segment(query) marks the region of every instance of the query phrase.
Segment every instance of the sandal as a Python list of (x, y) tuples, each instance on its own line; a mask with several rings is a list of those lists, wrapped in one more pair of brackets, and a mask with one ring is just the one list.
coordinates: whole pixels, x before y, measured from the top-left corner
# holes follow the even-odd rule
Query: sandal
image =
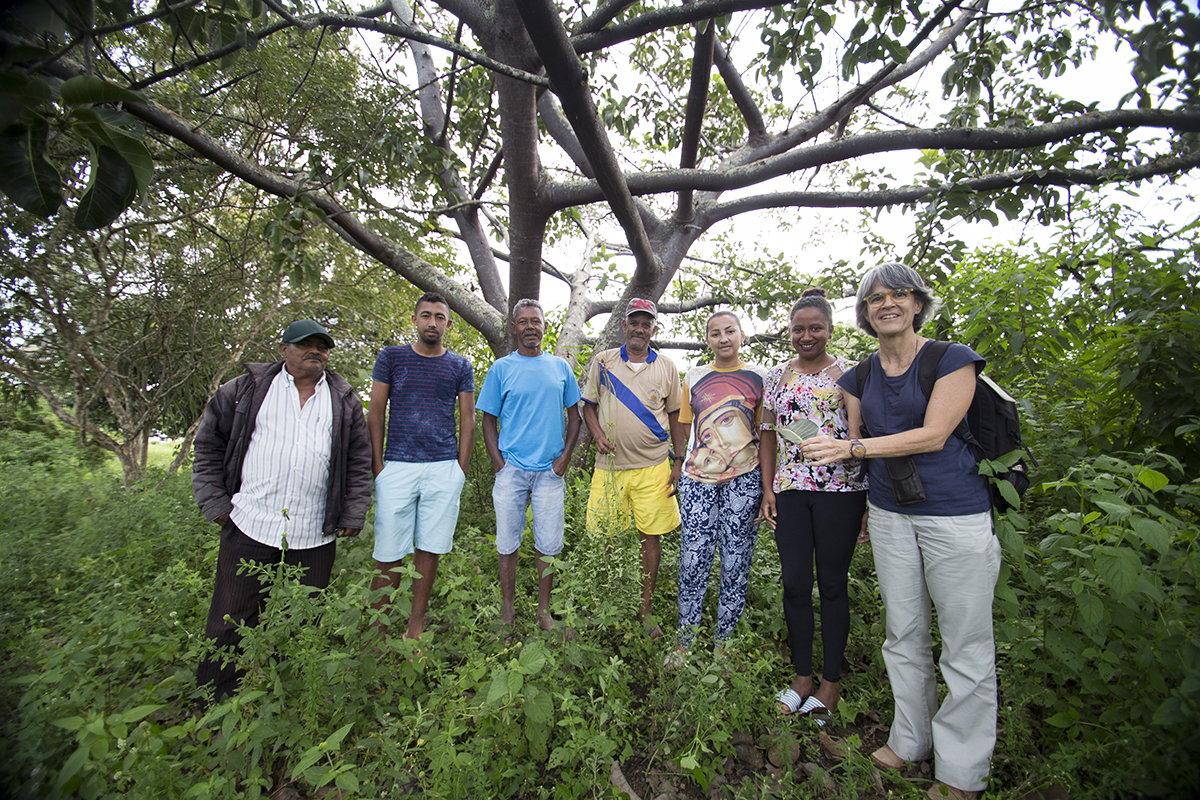
[(775, 698), (779, 704), (788, 710), (785, 712), (780, 712), (785, 716), (790, 716), (796, 714), (805, 702), (805, 698), (802, 698), (799, 694), (789, 687), (785, 687), (776, 694)]
[(802, 716), (809, 716), (817, 723), (818, 727), (824, 727), (832, 718), (831, 713), (827, 707), (818, 699), (813, 695), (808, 698), (800, 708), (797, 713)]

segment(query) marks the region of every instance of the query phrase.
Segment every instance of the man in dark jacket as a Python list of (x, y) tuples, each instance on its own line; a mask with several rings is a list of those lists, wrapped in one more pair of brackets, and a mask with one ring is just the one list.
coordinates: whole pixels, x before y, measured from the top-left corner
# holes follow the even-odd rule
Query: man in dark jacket
[[(255, 574), (238, 574), (240, 562), (304, 566), (303, 584), (322, 590), (329, 584), (338, 536), (356, 536), (363, 526), (372, 490), (371, 445), (362, 405), (345, 379), (326, 368), (334, 341), (326, 329), (310, 319), (291, 323), (280, 338), (280, 363), (246, 363), (246, 373), (220, 387), (208, 405), (194, 441), (193, 493), (206, 518), (221, 525), (216, 579), (205, 634), (220, 647), (239, 646), (238, 624), (256, 625), (266, 590)], [(198, 685), (212, 685), (214, 701), (231, 694), (242, 676), (232, 663), (221, 663), (228, 656), (217, 653), (199, 663)]]

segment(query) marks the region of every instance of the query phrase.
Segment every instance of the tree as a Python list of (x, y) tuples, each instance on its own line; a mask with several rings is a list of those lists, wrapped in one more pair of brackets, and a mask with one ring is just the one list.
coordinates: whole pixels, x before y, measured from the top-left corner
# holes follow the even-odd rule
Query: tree
[[(659, 8), (622, 0), (559, 7), (548, 0), (440, 0), (416, 11), (404, 0), (353, 10), (267, 0), (185, 0), (148, 5), (127, 0), (60, 0), (53, 13), (12, 15), (5, 38), (12, 67), (2, 83), (10, 109), (0, 140), (0, 189), (33, 214), (56, 209), (57, 176), (42, 155), (54, 133), (84, 138), (92, 152), (90, 174), (118, 177), (119, 192), (91, 195), (77, 219), (87, 227), (133, 204), (149, 179), (140, 145), (146, 139), (186, 153), (281, 199), (421, 289), (441, 291), (498, 355), (510, 349), (505, 313), (520, 297), (539, 297), (543, 273), (566, 282), (571, 293), (557, 347), (568, 354), (585, 342), (585, 323), (636, 296), (662, 299), (681, 276), (693, 289), (662, 303), (665, 311), (686, 312), (726, 302), (775, 304), (792, 292), (788, 274), (732, 274), (686, 261), (694, 245), (720, 223), (766, 209), (919, 207), (927, 218), (1062, 220), (1074, 189), (1188, 176), (1200, 163), (1198, 17), (1182, 2), (1023, 3), (995, 10), (986, 0), (927, 3), (754, 0), (706, 0)], [(1045, 89), (1043, 78), (1089, 64), (1102, 37), (1126, 43), (1137, 53), (1128, 96), (1111, 109), (1092, 107)], [(599, 233), (608, 214), (619, 224), (635, 266), (627, 282), (609, 291), (599, 268), (616, 248)], [(428, 254), (442, 216), (451, 219), (472, 260), (468, 269)], [(910, 153), (924, 171), (907, 184), (863, 160), (883, 153)], [(574, 272), (546, 263), (544, 245), (577, 235), (586, 254)], [(942, 69), (943, 114), (914, 86), (919, 75)], [(350, 32), (370, 31), (384, 43), (368, 54), (352, 48)], [(391, 56), (403, 43), (416, 63), (410, 76)], [(242, 110), (267, 93), (278, 103), (249, 115)], [(409, 108), (408, 96), (419, 99), (419, 124)], [(296, 71), (294, 53), (304, 54), (309, 68)], [(601, 338), (616, 337), (615, 315)], [(507, 290), (497, 263), (508, 260)]]
[(216, 206), (216, 197), (192, 181), (192, 194), (169, 210), (157, 198), (153, 204), (160, 216), (93, 232), (80, 232), (66, 212), (43, 224), (27, 215), (5, 214), (11, 244), (0, 255), (0, 372), (32, 389), (58, 419), (78, 432), (82, 440), (117, 455), (127, 484), (141, 478), (146, 469), (149, 437), (159, 433), (185, 440), (172, 469), (177, 469), (188, 451), (206, 401), (250, 349), (268, 339), (278, 313), (303, 295), (287, 291), (283, 273), (271, 264), (259, 235), (251, 233), (259, 223), (252, 212), (240, 214), (227, 205), (217, 221), (198, 209)]

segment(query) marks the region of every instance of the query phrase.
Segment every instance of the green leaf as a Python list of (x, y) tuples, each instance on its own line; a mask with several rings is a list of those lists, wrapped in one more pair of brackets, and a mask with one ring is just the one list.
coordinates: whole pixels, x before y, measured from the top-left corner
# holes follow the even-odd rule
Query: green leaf
[(533, 723), (540, 725), (552, 725), (554, 707), (552, 698), (549, 692), (542, 690), (531, 693), (536, 687), (531, 685), (526, 687), (525, 697), (522, 708), (527, 718)]
[(137, 193), (137, 185), (132, 167), (117, 151), (109, 147), (94, 147), (87, 190), (81, 199), (75, 218), (75, 225), (85, 231), (98, 229), (115, 221), (131, 204)]
[(137, 184), (139, 198), (143, 197), (153, 177), (153, 158), (143, 142), (144, 130), (141, 124), (133, 117), (125, 112), (103, 108), (84, 108), (76, 110), (74, 129), (97, 147), (106, 146), (118, 152), (132, 167)]
[(147, 716), (157, 710), (163, 707), (162, 705), (142, 705), (129, 710), (125, 712), (121, 715), (121, 720), (127, 723), (139, 722)]
[(680, 759), (679, 766), (684, 769), (689, 770), (695, 770), (699, 768), (699, 764), (696, 758), (691, 755), (686, 755)]
[(1022, 556), (1025, 550), (1024, 542), (1012, 524), (1004, 519), (1000, 519), (996, 526), (996, 534), (1004, 551), (1013, 556)]
[(1083, 626), (1088, 629), (1096, 627), (1104, 621), (1103, 601), (1090, 591), (1076, 596), (1076, 602)]
[(359, 781), (353, 770), (340, 773), (335, 780), (335, 786), (343, 791), (351, 793), (357, 793), (359, 789)]
[(40, 78), (22, 76), (12, 73), (0, 73), (0, 129), (6, 128), (21, 121), (31, 122), (28, 112), (50, 99), (50, 91), (47, 82)]
[(1164, 488), (1169, 484), (1169, 480), (1166, 475), (1153, 469), (1147, 468), (1142, 468), (1137, 476), (1138, 480), (1153, 492), (1157, 492)]
[(72, 716), (51, 721), (53, 725), (70, 731), (79, 730), (85, 722), (84, 718), (77, 716)]
[(1119, 497), (1113, 494), (1106, 493), (1098, 495), (1093, 499), (1093, 503), (1100, 508), (1109, 513), (1121, 517), (1129, 515), (1132, 511), (1131, 506)]
[(547, 661), (544, 646), (540, 641), (535, 640), (523, 648), (518, 659), (518, 663), (520, 664), (526, 674), (533, 675), (541, 671)]
[(57, 777), (55, 783), (55, 788), (60, 789), (73, 777), (78, 774), (88, 760), (89, 748), (87, 745), (81, 745), (64, 764)]
[(49, 130), (47, 123), (38, 119), (31, 125), (12, 125), (0, 132), (0, 190), (17, 206), (37, 216), (46, 217), (53, 215), (62, 204), (61, 178), (44, 157)]
[(1132, 527), (1141, 540), (1148, 546), (1156, 550), (1161, 554), (1165, 555), (1168, 551), (1172, 542), (1172, 535), (1165, 526), (1155, 520), (1144, 517), (1135, 516), (1129, 521)]
[(319, 747), (313, 747), (308, 749), (300, 760), (291, 772), (291, 779), (296, 780), (303, 775), (306, 770), (315, 764), (318, 760), (324, 756), (323, 750)]
[(340, 745), (343, 740), (352, 728), (354, 723), (348, 723), (340, 728), (325, 741), (322, 745), (325, 750), (336, 750)]
[(1136, 585), (1142, 566), (1141, 559), (1133, 550), (1124, 547), (1098, 546), (1093, 550), (1097, 573), (1112, 589), (1116, 597), (1123, 597), (1131, 592)]
[(508, 673), (508, 690), (514, 697), (519, 694), (524, 683), (524, 676), (519, 672), (514, 670)]
[(806, 440), (820, 434), (820, 429), (817, 423), (807, 418), (793, 420), (788, 426), (775, 425), (775, 430), (786, 440), (796, 445), (800, 445)]
[(62, 102), (69, 105), (98, 104), (126, 102), (148, 103), (147, 97), (141, 93), (123, 88), (94, 76), (78, 76), (65, 81), (59, 89), (59, 96)]
[(1057, 713), (1046, 720), (1051, 725), (1060, 728), (1069, 728), (1079, 723), (1079, 714), (1077, 710), (1073, 709)]
[(494, 670), (492, 680), (490, 684), (486, 700), (486, 704), (491, 705), (499, 703), (501, 699), (505, 696), (508, 690), (508, 672), (507, 668), (500, 666)]
[(996, 481), (1002, 498), (1013, 507), (1019, 509), (1021, 505), (1021, 499), (1014, 485), (1007, 480), (1001, 479)]

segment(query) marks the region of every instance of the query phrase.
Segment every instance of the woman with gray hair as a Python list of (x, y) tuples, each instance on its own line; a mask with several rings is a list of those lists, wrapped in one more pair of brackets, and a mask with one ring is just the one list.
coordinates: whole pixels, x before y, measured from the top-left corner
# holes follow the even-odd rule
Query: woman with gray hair
[[(868, 513), (873, 554), (886, 615), (883, 654), (896, 705), (888, 743), (870, 756), (880, 768), (901, 769), (907, 761), (935, 758), (936, 784), (928, 790), (930, 798), (975, 798), (985, 786), (996, 738), (997, 694), (991, 601), (1000, 566), (1000, 548), (993, 533), (988, 490), (964, 441), (952, 434), (973, 400), (976, 374), (984, 368), (983, 358), (964, 345), (950, 344), (937, 363), (933, 390), (927, 398), (919, 383), (920, 363), (930, 349), (919, 331), (940, 304), (914, 269), (888, 262), (868, 272), (857, 292), (856, 314), (859, 327), (879, 340), (879, 351), (869, 357), (870, 367), (860, 385), (861, 370), (849, 370), (841, 377), (852, 439), (818, 436), (804, 442), (803, 453), (815, 467), (853, 458), (868, 458), (870, 484)], [(931, 632), (931, 609), (936, 609), (942, 644), (940, 667), (948, 689), (945, 701), (938, 707)]]

